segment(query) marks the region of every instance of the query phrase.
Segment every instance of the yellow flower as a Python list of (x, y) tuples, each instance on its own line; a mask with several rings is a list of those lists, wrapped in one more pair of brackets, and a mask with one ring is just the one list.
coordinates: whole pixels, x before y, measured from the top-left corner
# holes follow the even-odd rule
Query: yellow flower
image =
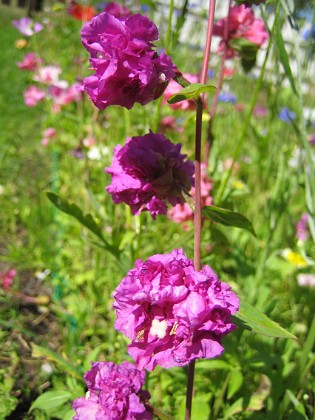
[(293, 265), (298, 268), (302, 268), (307, 266), (308, 264), (307, 260), (300, 254), (291, 250), (292, 249), (287, 248), (282, 251), (282, 257), (284, 258)]
[(15, 42), (15, 47), (19, 49), (22, 49), (26, 47), (27, 43), (28, 42), (24, 39), (20, 39)]

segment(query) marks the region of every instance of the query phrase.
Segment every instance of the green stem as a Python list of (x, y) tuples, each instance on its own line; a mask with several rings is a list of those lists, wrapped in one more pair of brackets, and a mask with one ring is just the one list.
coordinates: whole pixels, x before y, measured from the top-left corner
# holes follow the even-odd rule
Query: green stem
[[(245, 120), (241, 134), (235, 149), (234, 154), (232, 159), (232, 163), (230, 167), (222, 181), (219, 188), (215, 201), (219, 205), (222, 200), (224, 196), (225, 190), (234, 168), (235, 163), (237, 160), (248, 130), (255, 105), (257, 100), (258, 94), (261, 88), (266, 68), (266, 66), (272, 42), (271, 41), (272, 37), (271, 35), (268, 45), (264, 61), (261, 70), (260, 75), (257, 81), (251, 101), (249, 110)], [(274, 31), (275, 25), (273, 25), (272, 34)]]

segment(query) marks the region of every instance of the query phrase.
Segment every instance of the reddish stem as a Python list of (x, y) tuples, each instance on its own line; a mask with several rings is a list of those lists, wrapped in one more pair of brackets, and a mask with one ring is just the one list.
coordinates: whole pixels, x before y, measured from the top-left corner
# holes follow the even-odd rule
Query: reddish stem
[[(204, 94), (202, 97), (198, 99), (196, 109), (195, 149), (195, 201), (194, 224), (194, 266), (196, 270), (200, 270), (201, 266), (201, 226), (202, 222), (201, 213), (201, 151), (202, 129), (202, 120), (203, 104)], [(215, 0), (209, 0), (208, 24), (206, 41), (201, 76), (201, 83), (206, 84), (207, 76), (210, 55), (211, 43), (213, 31), (215, 8)], [(193, 360), (188, 367), (188, 379), (186, 395), (186, 399), (185, 420), (191, 420), (192, 397), (193, 395), (194, 371), (195, 363)]]

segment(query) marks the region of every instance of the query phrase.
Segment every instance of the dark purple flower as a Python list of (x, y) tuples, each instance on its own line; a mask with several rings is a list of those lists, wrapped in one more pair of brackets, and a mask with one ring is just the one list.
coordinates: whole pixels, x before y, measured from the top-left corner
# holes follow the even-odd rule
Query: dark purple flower
[(98, 109), (104, 109), (111, 105), (119, 105), (129, 109), (137, 102), (144, 105), (160, 96), (163, 92), (170, 78), (175, 76), (173, 63), (170, 57), (163, 52), (159, 55), (155, 52), (153, 42), (159, 38), (157, 27), (149, 18), (137, 14), (123, 18), (118, 18), (105, 12), (96, 16), (89, 22), (84, 25), (81, 32), (82, 41), (83, 45), (91, 55), (90, 63), (95, 71), (93, 76), (85, 78), (84, 83), (85, 89)]
[(151, 133), (142, 136), (127, 139), (125, 146), (117, 145), (114, 150), (114, 157), (110, 168), (106, 168), (106, 172), (112, 176), (112, 182), (107, 188), (107, 192), (111, 194), (115, 205), (124, 202), (130, 206), (133, 214), (138, 214), (142, 211), (149, 210), (153, 218), (160, 214), (166, 214), (167, 210), (166, 204), (169, 203), (174, 206), (185, 202), (183, 198), (183, 192), (188, 193), (193, 183), (194, 166), (192, 161), (185, 160), (186, 155), (180, 154), (181, 144), (175, 145), (162, 135)]
[(101, 420), (148, 420), (152, 419), (152, 415), (145, 407), (144, 402), (150, 398), (150, 394), (146, 391), (142, 391), (141, 388), (144, 384), (145, 380), (145, 371), (138, 370), (132, 363), (124, 362), (120, 365), (116, 365), (111, 362), (91, 362), (92, 367), (90, 371), (86, 372), (84, 376), (88, 389), (86, 397), (82, 397), (75, 400), (72, 406), (76, 413), (72, 420), (90, 420), (94, 419)]
[(230, 317), (238, 310), (239, 300), (226, 283), (221, 282), (211, 268), (205, 265), (200, 272), (195, 269), (192, 261), (186, 257), (182, 250), (175, 250), (168, 254), (160, 254), (152, 256), (145, 262), (137, 259), (134, 269), (130, 270), (117, 288), (113, 295), (115, 300), (114, 306), (117, 318), (115, 328), (125, 334), (132, 341), (127, 350), (138, 366), (152, 371), (158, 365), (167, 368), (186, 365), (192, 360), (202, 358), (213, 358), (219, 356), (224, 350), (221, 340), (225, 335), (236, 328)]

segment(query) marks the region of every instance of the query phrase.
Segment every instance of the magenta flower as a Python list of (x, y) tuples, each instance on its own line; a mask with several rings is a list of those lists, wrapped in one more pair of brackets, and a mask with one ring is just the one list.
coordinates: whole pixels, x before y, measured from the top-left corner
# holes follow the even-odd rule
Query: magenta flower
[(152, 419), (152, 415), (143, 403), (150, 398), (150, 394), (146, 391), (142, 391), (141, 388), (144, 384), (145, 380), (145, 371), (138, 370), (132, 363), (124, 362), (120, 365), (116, 365), (110, 362), (91, 362), (92, 367), (90, 371), (86, 372), (84, 376), (88, 389), (86, 397), (82, 397), (75, 400), (72, 406), (76, 413), (72, 420), (89, 420), (93, 419), (104, 420), (148, 420)]
[(229, 44), (229, 41), (238, 38), (243, 38), (260, 47), (268, 40), (269, 36), (268, 32), (265, 27), (264, 22), (260, 19), (256, 19), (252, 9), (243, 4), (233, 6), (230, 10), (228, 29), (228, 35), (227, 39), (224, 39), (224, 30), (227, 20), (227, 18), (220, 19), (214, 26), (214, 35), (220, 36), (222, 40), (219, 47), (219, 51), (223, 51), (227, 45), (227, 58), (231, 58), (235, 56), (236, 53)]
[(35, 22), (31, 19), (27, 17), (22, 17), (21, 19), (12, 21), (13, 26), (23, 35), (29, 37), (42, 30), (43, 29), (43, 25), (39, 23)]
[(45, 97), (46, 96), (45, 92), (33, 85), (31, 85), (24, 93), (24, 100), (25, 104), (29, 107), (33, 107), (33, 106), (37, 105), (38, 102), (42, 101)]
[(81, 31), (82, 43), (91, 55), (90, 63), (95, 71), (93, 76), (85, 78), (84, 85), (86, 91), (98, 109), (104, 109), (111, 105), (119, 105), (130, 110), (136, 102), (144, 105), (160, 96), (163, 92), (170, 78), (175, 76), (173, 62), (163, 51), (159, 57), (153, 47), (153, 41), (157, 40), (159, 36), (157, 28), (151, 20), (138, 14), (122, 18), (117, 18), (111, 14), (104, 12), (94, 17), (91, 21), (86, 23)]
[(30, 52), (24, 56), (22, 61), (16, 63), (19, 68), (23, 70), (35, 71), (41, 63), (42, 61), (34, 52)]
[(145, 262), (141, 260), (136, 261), (134, 269), (130, 270), (116, 289), (113, 295), (115, 300), (114, 306), (117, 318), (115, 328), (125, 334), (132, 341), (127, 350), (135, 361), (139, 369), (145, 368), (152, 371), (157, 365), (167, 368), (186, 365), (192, 360), (202, 358), (213, 358), (219, 356), (224, 350), (221, 340), (225, 335), (236, 328), (231, 319), (231, 315), (237, 311), (239, 306), (239, 300), (227, 284), (219, 281), (218, 277), (209, 266), (204, 265), (201, 271), (195, 270), (192, 261), (188, 259), (182, 250), (175, 250), (168, 254), (160, 254), (152, 256)]
[(112, 177), (112, 182), (107, 188), (107, 192), (110, 193), (115, 204), (123, 202), (130, 206), (133, 214), (138, 214), (142, 211), (148, 210), (154, 219), (159, 214), (166, 214), (167, 210), (167, 203), (174, 205), (184, 203), (183, 192), (188, 193), (193, 182), (194, 165), (191, 161), (185, 160), (186, 155), (180, 154), (181, 144), (175, 145), (162, 135), (151, 132), (143, 136), (128, 138), (126, 142), (125, 146), (117, 145), (114, 150), (114, 157), (110, 167), (105, 169)]
[(111, 14), (117, 18), (123, 18), (131, 15), (131, 13), (129, 9), (124, 6), (119, 4), (115, 2), (109, 2), (104, 9), (104, 12)]

